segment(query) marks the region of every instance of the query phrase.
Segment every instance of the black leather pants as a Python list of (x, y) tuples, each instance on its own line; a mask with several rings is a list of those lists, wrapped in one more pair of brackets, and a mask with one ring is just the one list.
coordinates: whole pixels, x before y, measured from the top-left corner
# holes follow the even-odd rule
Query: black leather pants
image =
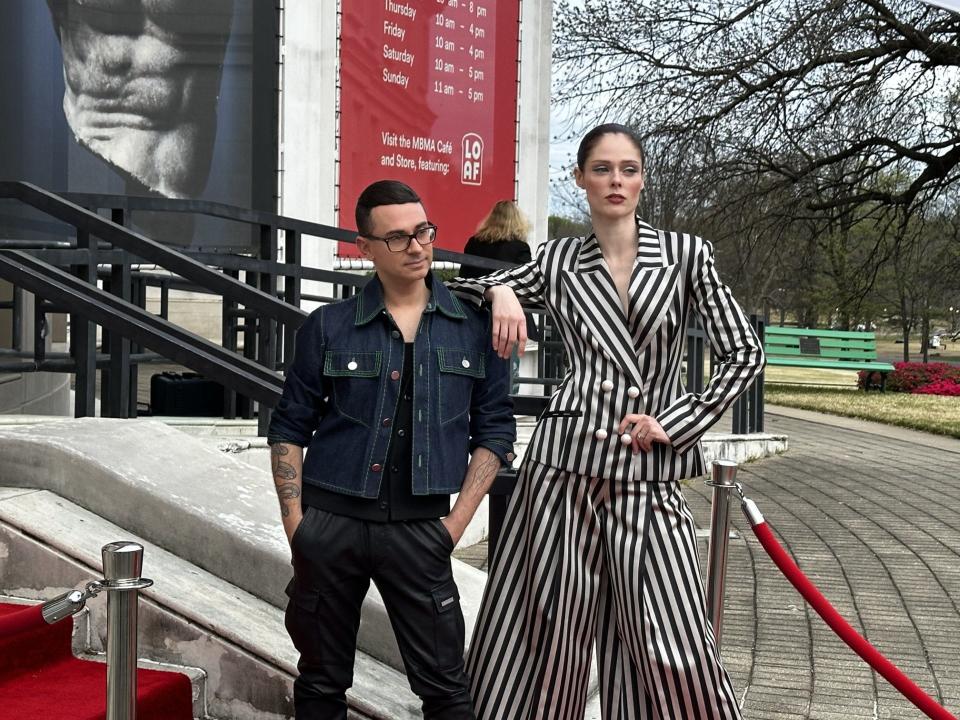
[(474, 720), (468, 681), (464, 671), (464, 622), (450, 561), (453, 542), (440, 520), (379, 523), (345, 517), (309, 507), (292, 540), (294, 578), (287, 590), (290, 600), (286, 614), (286, 627), (301, 656), (298, 665), (300, 674), (293, 687), (297, 720), (344, 720), (347, 716), (346, 690), (352, 685), (356, 643), (362, 601), (372, 579), (381, 593), (398, 643), (411, 689), (421, 698), (424, 719)]

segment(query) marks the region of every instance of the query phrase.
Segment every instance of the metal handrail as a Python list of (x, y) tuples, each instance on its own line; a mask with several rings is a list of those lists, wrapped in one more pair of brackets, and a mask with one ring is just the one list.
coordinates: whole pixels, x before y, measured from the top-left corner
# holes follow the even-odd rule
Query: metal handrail
[(294, 306), (229, 276), (214, 270), (187, 255), (104, 218), (58, 195), (23, 181), (0, 181), (0, 198), (16, 199), (47, 214), (70, 224), (79, 230), (107, 241), (141, 259), (161, 266), (187, 279), (214, 290), (225, 298), (255, 309), (264, 316), (297, 328), (306, 317), (306, 313)]
[(140, 308), (136, 305), (101, 290), (40, 261), (21, 251), (1, 251), (0, 256), (0, 276), (52, 301), (71, 307), (72, 311), (179, 363), (195, 369), (271, 407), (278, 401), (282, 387), (282, 377), (250, 359), (245, 358)]
[[(267, 211), (254, 210), (212, 201), (144, 197), (110, 194), (69, 192), (60, 195), (79, 205), (109, 209), (174, 212), (195, 214), (255, 225), (273, 227), (305, 235), (354, 244), (357, 236), (357, 231), (286, 216)], [(469, 264), (474, 266), (492, 270), (516, 267), (516, 263), (483, 258), (436, 247), (434, 251), (434, 260)]]

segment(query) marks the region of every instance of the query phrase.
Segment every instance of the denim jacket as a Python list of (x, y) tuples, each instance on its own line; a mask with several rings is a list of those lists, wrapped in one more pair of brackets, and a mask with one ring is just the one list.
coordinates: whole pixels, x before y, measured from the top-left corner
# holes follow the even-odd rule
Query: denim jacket
[[(295, 358), (287, 373), (281, 399), (272, 416), (268, 436), (269, 443), (284, 442), (308, 448), (303, 469), (303, 482), (341, 493), (368, 498), (377, 497), (388, 450), (403, 368), (404, 340), (385, 308), (382, 285), (376, 275), (357, 296), (314, 310), (297, 333)], [(463, 305), (432, 275), (426, 279), (432, 291), (414, 340), (413, 428), (412, 433), (412, 490), (415, 495), (458, 493), (466, 472), (469, 453), (479, 446), (487, 447), (507, 465), (512, 461), (516, 427), (508, 394), (509, 366), (491, 349), (489, 313)]]

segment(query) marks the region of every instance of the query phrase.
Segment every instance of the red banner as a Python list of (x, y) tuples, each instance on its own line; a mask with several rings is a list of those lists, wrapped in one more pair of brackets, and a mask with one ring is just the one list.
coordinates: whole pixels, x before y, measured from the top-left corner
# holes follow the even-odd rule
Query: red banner
[[(437, 246), (459, 251), (496, 201), (514, 197), (518, 63), (519, 0), (368, 0), (343, 3), (341, 30), (339, 157), (339, 226), (355, 228), (354, 207), (361, 190), (378, 179), (395, 179), (407, 183), (421, 196), (429, 219), (438, 226)], [(357, 255), (354, 246), (342, 242), (340, 255)]]

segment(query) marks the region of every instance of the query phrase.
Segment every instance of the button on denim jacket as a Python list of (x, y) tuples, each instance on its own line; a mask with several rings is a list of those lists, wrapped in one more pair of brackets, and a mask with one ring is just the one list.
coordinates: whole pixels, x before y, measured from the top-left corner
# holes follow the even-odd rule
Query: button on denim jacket
[[(404, 340), (386, 312), (381, 284), (376, 275), (357, 296), (314, 310), (297, 333), (295, 359), (288, 370), (281, 399), (272, 416), (268, 434), (269, 443), (284, 442), (308, 448), (303, 469), (303, 482), (338, 492), (368, 498), (377, 498), (387, 456), (403, 370)], [(414, 340), (412, 451), (412, 488), (414, 495), (458, 493), (466, 471), (469, 452), (479, 446), (487, 447), (506, 465), (512, 461), (516, 426), (508, 393), (509, 363), (497, 357), (491, 346), (489, 313), (464, 305), (431, 275), (426, 280), (432, 291)]]

